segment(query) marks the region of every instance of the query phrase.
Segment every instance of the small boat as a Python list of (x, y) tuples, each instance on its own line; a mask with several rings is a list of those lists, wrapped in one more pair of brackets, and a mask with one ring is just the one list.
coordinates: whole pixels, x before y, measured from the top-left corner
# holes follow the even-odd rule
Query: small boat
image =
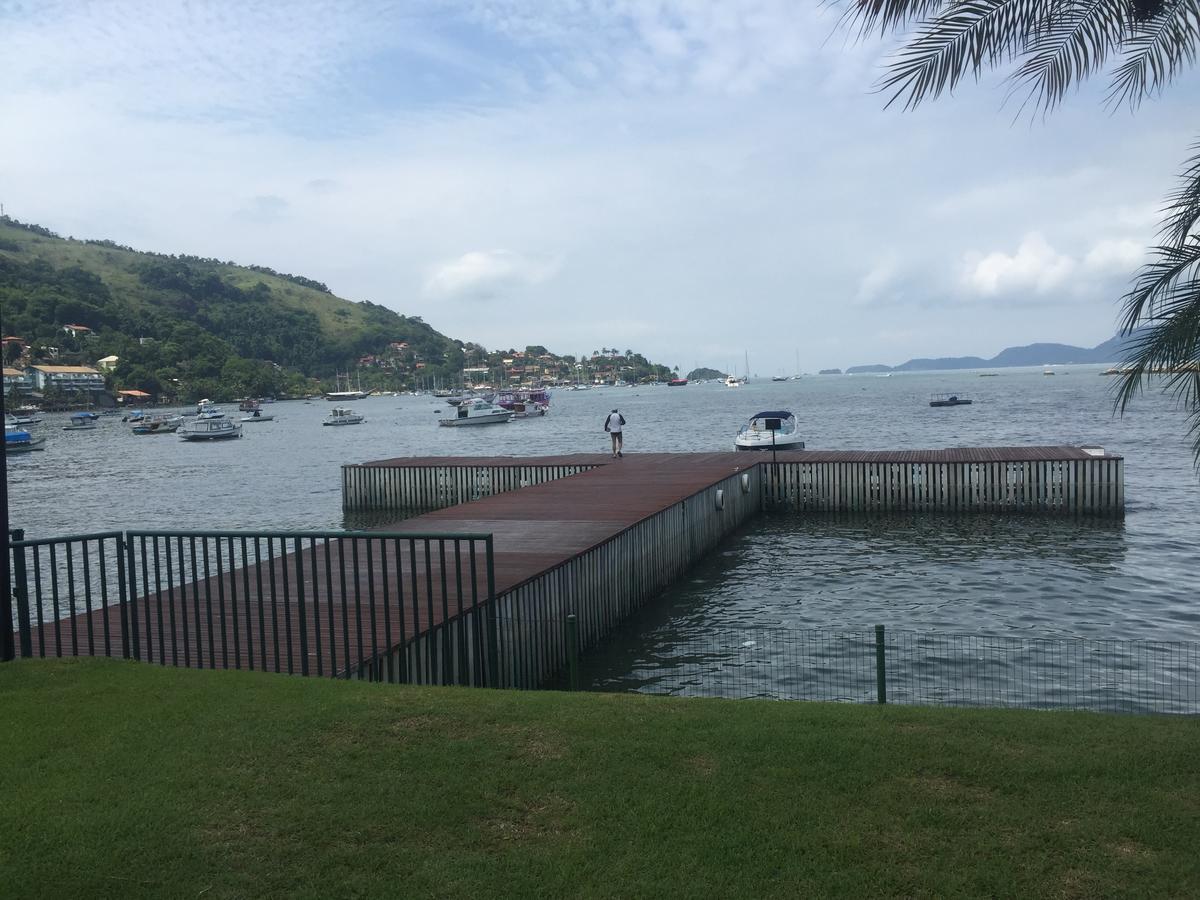
[(744, 378), (739, 378), (733, 375), (728, 375), (724, 381), (725, 386), (734, 388), (741, 387), (745, 380)]
[(72, 431), (95, 430), (98, 428), (94, 420), (100, 417), (95, 414), (83, 412), (78, 412), (71, 415), (70, 420), (70, 424), (63, 426), (63, 430)]
[(496, 424), (512, 421), (515, 412), (481, 398), (478, 398), (468, 403), (460, 404), (457, 408), (455, 416), (451, 418), (439, 419), (439, 425), (452, 427), (457, 426)]
[(794, 414), (786, 410), (757, 412), (748, 422), (740, 428), (735, 438), (735, 449), (739, 451), (764, 450), (803, 450), (805, 445), (797, 429), (797, 422)]
[(45, 437), (34, 438), (30, 432), (19, 426), (5, 426), (5, 450), (7, 454), (27, 452), (37, 450), (44, 450)]
[(945, 407), (972, 404), (972, 399), (956, 394), (932, 394), (929, 403), (930, 407)]
[(668, 386), (685, 386), (689, 383), (687, 378), (674, 378), (668, 381)]
[(361, 424), (364, 420), (363, 416), (354, 413), (351, 409), (342, 407), (335, 407), (330, 412), (322, 424), (325, 426), (340, 426)]
[(1042, 375), (1046, 376), (1054, 376), (1057, 374), (1050, 368), (1044, 368)]
[(772, 382), (786, 382), (791, 380), (789, 376), (783, 375), (778, 376), (772, 376)]
[(180, 439), (187, 441), (208, 441), (232, 439), (241, 437), (241, 425), (233, 422), (222, 415), (221, 417), (207, 418), (199, 417), (192, 421), (184, 423), (178, 426), (176, 433)]
[(34, 414), (21, 414), (15, 415), (11, 413), (5, 413), (5, 426), (21, 427), (38, 423), (42, 420)]
[(169, 434), (175, 433), (185, 420), (182, 415), (160, 414), (141, 415), (132, 426), (132, 434), (139, 435)]
[(250, 412), (250, 415), (240, 418), (240, 422), (244, 423), (265, 422), (273, 421), (274, 417), (272, 414), (263, 414), (260, 409), (255, 409)]
[(493, 401), (495, 405), (511, 411), (521, 418), (545, 415), (549, 408), (551, 396), (550, 391), (544, 388), (528, 388), (502, 391), (491, 397), (486, 396), (481, 399)]
[(202, 399), (197, 406), (197, 417), (203, 419), (217, 419), (226, 417), (224, 411), (210, 400), (206, 399)]

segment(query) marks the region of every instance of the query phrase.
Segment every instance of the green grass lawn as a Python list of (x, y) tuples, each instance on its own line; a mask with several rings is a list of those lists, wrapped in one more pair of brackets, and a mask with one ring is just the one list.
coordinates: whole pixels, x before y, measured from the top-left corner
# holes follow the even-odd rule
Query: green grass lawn
[(0, 790), (0, 894), (7, 896), (632, 896), (1200, 896), (1200, 721), (1193, 719), (653, 698), (635, 696), (409, 688), (244, 673), (180, 671), (117, 661), (11, 662), (0, 667)]

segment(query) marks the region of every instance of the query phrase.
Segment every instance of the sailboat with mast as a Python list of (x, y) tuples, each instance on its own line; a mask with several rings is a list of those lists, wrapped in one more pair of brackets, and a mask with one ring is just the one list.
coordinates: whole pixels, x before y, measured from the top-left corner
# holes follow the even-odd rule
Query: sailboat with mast
[(360, 376), (357, 385), (357, 389), (351, 389), (350, 384), (349, 373), (341, 374), (335, 373), (335, 387), (342, 388), (344, 378), (345, 389), (325, 393), (326, 399), (333, 402), (357, 400), (363, 399), (370, 394), (361, 390), (361, 381)]
[(744, 351), (745, 355), (745, 375), (739, 376), (732, 373), (727, 376), (724, 383), (728, 387), (739, 387), (746, 383), (748, 379), (749, 370), (748, 359), (748, 351)]

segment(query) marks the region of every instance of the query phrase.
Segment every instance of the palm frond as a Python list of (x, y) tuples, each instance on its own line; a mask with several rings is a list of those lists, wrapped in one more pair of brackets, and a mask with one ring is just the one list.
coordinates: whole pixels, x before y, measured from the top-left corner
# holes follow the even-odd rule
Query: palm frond
[(1142, 267), (1135, 280), (1135, 286), (1123, 297), (1122, 333), (1128, 335), (1147, 322), (1159, 320), (1177, 311), (1177, 303), (1182, 298), (1185, 302), (1197, 288), (1193, 285), (1197, 273), (1192, 271), (1200, 261), (1200, 241), (1192, 241), (1182, 245), (1163, 245), (1152, 249), (1158, 258)]
[(1054, 0), (957, 0), (933, 18), (921, 23), (915, 36), (894, 55), (888, 73), (878, 84), (879, 90), (892, 93), (888, 106), (905, 96), (905, 108), (913, 108), (927, 97), (935, 97), (954, 88), (968, 71), (978, 77), (984, 68), (994, 66), (1017, 55), (1030, 36), (1043, 30), (1047, 16), (1053, 12)]
[(913, 22), (929, 18), (937, 13), (950, 0), (853, 0), (843, 15), (843, 23), (856, 29), (861, 37), (876, 31), (881, 35), (907, 26)]
[(1193, 449), (1200, 462), (1200, 243), (1200, 239), (1181, 246), (1156, 247), (1158, 259), (1144, 266), (1138, 275), (1134, 287), (1126, 296), (1122, 333), (1133, 335), (1117, 389), (1116, 408), (1122, 413), (1151, 378), (1164, 378), (1163, 389), (1173, 394), (1188, 407), (1192, 418)]
[(1190, 148), (1193, 155), (1186, 163), (1180, 178), (1180, 185), (1167, 197), (1166, 216), (1161, 228), (1162, 236), (1173, 245), (1183, 245), (1196, 229), (1200, 218), (1200, 143), (1196, 143)]
[(1043, 30), (1030, 36), (1025, 49), (1025, 60), (1010, 77), (1014, 83), (1025, 85), (1029, 90), (1025, 104), (1036, 100), (1037, 105), (1047, 111), (1056, 106), (1072, 85), (1083, 80), (1103, 67), (1110, 54), (1116, 50), (1128, 33), (1128, 3), (1124, 0), (1090, 0), (1090, 2), (1061, 4), (1044, 24)]
[(1156, 13), (1138, 22), (1123, 46), (1124, 61), (1116, 69), (1107, 101), (1114, 106), (1126, 103), (1135, 108), (1144, 98), (1159, 91), (1186, 66), (1195, 63), (1197, 43), (1200, 39), (1200, 0), (1167, 0)]

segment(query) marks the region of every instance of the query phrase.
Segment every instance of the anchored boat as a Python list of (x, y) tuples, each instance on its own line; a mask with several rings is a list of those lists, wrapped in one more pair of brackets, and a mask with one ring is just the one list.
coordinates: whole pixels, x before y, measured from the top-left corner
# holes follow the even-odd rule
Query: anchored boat
[(132, 426), (132, 434), (139, 435), (170, 434), (175, 433), (185, 420), (182, 415), (173, 414), (140, 415)]
[(85, 412), (76, 412), (70, 416), (70, 424), (63, 426), (63, 430), (72, 431), (95, 430), (98, 428), (94, 421), (100, 417), (96, 414)]
[(932, 394), (929, 403), (930, 407), (945, 407), (972, 404), (972, 399), (959, 394)]
[(233, 439), (241, 437), (242, 426), (223, 416), (219, 418), (198, 418), (180, 425), (175, 433), (183, 440), (194, 442)]
[(44, 449), (45, 437), (34, 438), (24, 427), (5, 425), (5, 452), (11, 454)]
[(330, 412), (322, 424), (325, 426), (340, 426), (361, 424), (364, 420), (364, 416), (354, 413), (351, 409), (343, 407), (335, 407)]
[(439, 425), (452, 427), (474, 425), (498, 424), (508, 422), (515, 416), (513, 411), (480, 398), (471, 401), (462, 403), (458, 406), (455, 416), (451, 418), (439, 419)]
[(786, 410), (775, 410), (756, 413), (747, 424), (743, 425), (735, 437), (735, 449), (739, 451), (760, 450), (803, 450), (805, 445), (799, 434), (794, 414)]

